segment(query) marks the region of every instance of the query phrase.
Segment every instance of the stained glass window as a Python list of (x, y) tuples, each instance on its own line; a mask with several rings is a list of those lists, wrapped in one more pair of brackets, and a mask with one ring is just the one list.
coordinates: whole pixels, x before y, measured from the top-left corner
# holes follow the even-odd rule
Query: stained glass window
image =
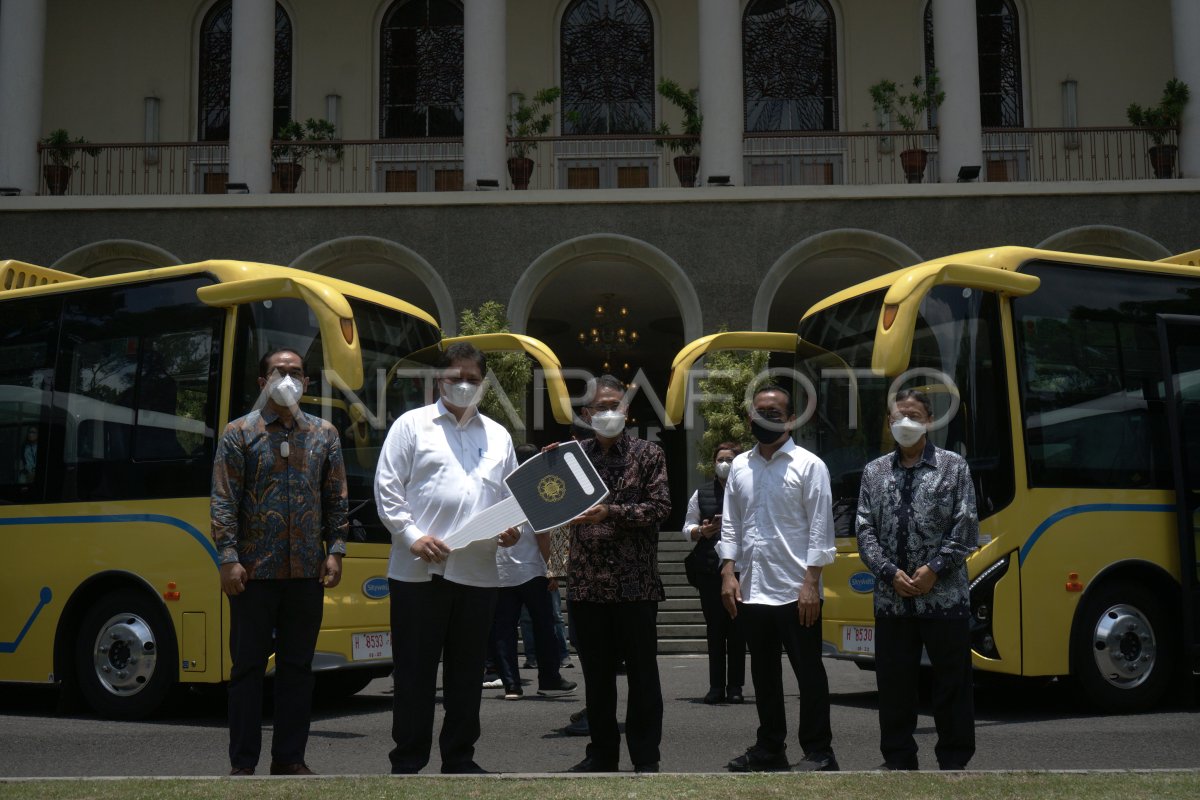
[(838, 130), (836, 31), (834, 15), (825, 0), (751, 0), (743, 14), (743, 54), (745, 125), (746, 131)]
[[(232, 34), (232, 0), (225, 0), (214, 5), (202, 22), (199, 42), (198, 141), (227, 141), (229, 136)], [(290, 19), (282, 7), (276, 3), (275, 16), (273, 133), (291, 118), (292, 59), (292, 28)]]
[(653, 51), (653, 21), (645, 4), (640, 0), (573, 0), (563, 13), (561, 27), (561, 49), (562, 129), (566, 135), (588, 135), (649, 133), (654, 126), (655, 78)]
[(396, 0), (384, 16), (380, 32), (380, 102), (379, 135), (383, 138), (457, 137), (463, 135), (464, 57), (464, 20), (462, 3), (454, 0)]
[[(976, 0), (981, 125), (986, 128), (1023, 128), (1023, 99), (1019, 18), (1015, 3), (1010, 0)], [(925, 11), (925, 54), (927, 75), (935, 63), (933, 37), (932, 4), (927, 4)]]

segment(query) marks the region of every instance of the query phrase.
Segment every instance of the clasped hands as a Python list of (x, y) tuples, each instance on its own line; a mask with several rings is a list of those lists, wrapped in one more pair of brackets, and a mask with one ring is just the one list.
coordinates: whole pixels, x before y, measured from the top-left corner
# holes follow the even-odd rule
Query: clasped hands
[[(453, 550), (441, 539), (431, 535), (425, 535), (414, 542), (410, 547), (410, 552), (414, 555), (429, 563), (443, 563)], [(519, 529), (514, 527), (507, 529), (498, 535), (497, 540), (500, 547), (510, 547), (518, 541), (521, 535)]]
[(926, 594), (930, 591), (937, 580), (938, 575), (925, 564), (916, 570), (914, 574), (910, 576), (902, 570), (898, 568), (892, 583), (894, 589), (901, 597), (914, 597)]

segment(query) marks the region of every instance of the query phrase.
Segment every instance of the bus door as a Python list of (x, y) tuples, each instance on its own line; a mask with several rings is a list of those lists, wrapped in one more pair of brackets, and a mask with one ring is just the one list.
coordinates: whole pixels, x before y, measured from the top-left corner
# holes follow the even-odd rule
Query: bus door
[[(1200, 316), (1159, 314), (1157, 319), (1165, 383), (1165, 390), (1176, 493), (1180, 562), (1182, 642), (1188, 667), (1194, 673), (1200, 671), (1200, 567), (1197, 563), (1197, 541), (1200, 536)], [(1194, 682), (1187, 681), (1190, 689)]]

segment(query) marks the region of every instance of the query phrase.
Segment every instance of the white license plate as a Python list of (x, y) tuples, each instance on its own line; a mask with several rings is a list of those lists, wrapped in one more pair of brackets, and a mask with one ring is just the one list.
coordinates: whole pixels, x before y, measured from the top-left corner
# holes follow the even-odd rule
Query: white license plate
[(875, 630), (872, 626), (857, 626), (843, 625), (842, 630), (842, 652), (852, 653), (874, 654), (875, 650), (874, 634)]
[(352, 657), (353, 661), (382, 659), (390, 659), (392, 655), (390, 632), (371, 632), (369, 633), (356, 633), (352, 635)]

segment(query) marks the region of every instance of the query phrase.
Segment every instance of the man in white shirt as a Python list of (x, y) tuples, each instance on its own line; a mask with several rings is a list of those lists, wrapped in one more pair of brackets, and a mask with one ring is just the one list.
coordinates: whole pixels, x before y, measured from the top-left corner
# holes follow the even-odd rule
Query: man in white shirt
[(722, 600), (730, 615), (740, 619), (748, 646), (759, 721), (756, 744), (727, 764), (731, 771), (787, 771), (790, 767), (786, 752), (786, 716), (782, 681), (781, 648), (787, 653), (800, 689), (799, 741), (805, 756), (795, 767), (800, 771), (835, 771), (839, 768), (832, 747), (828, 682), (822, 660), (821, 613), (821, 570), (834, 560), (835, 552), (829, 472), (822, 461), (790, 439), (796, 418), (790, 394), (784, 388), (770, 384), (756, 391), (748, 421), (758, 445), (735, 458), (727, 481), (719, 553), (722, 560)]
[(482, 353), (467, 343), (449, 346), (439, 364), (440, 399), (435, 403), (406, 413), (393, 424), (384, 443), (377, 468), (375, 492), (379, 516), (391, 533), (393, 542), (388, 572), (394, 669), (393, 750), (389, 753), (393, 774), (415, 774), (428, 763), (431, 749), (438, 662), (442, 660), (444, 722), (439, 739), (442, 774), (484, 773), (472, 758), (480, 731), (481, 671), (495, 606), (498, 577), (496, 561), (497, 543), (509, 547), (520, 538), (517, 529), (510, 529), (493, 538), (452, 550), (443, 540), (475, 513), (496, 504), (509, 493), (502, 479), (517, 467), (510, 434), (501, 426), (477, 411), (487, 361)]

